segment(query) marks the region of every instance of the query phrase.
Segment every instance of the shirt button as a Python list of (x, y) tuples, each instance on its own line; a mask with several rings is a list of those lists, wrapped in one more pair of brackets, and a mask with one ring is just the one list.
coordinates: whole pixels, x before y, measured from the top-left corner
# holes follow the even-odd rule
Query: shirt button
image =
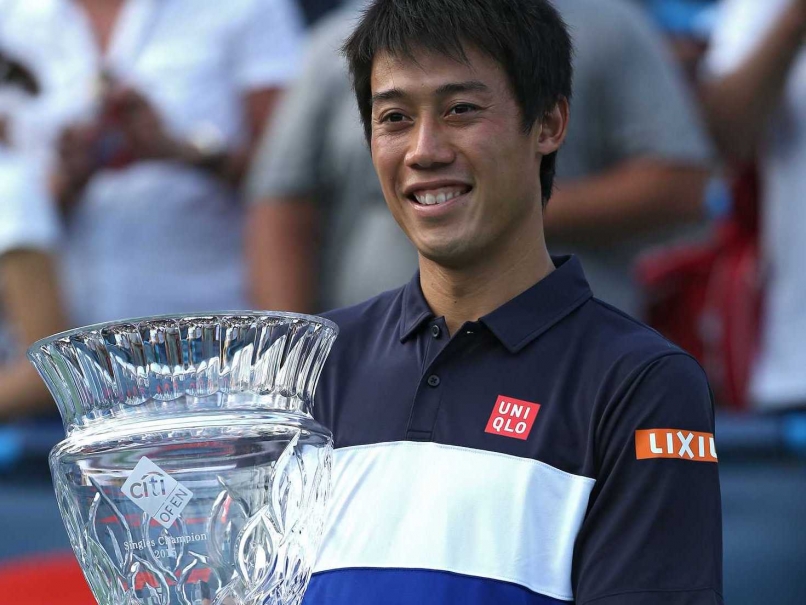
[(438, 387), (441, 381), (439, 377), (435, 375), (430, 375), (427, 380), (427, 384), (431, 387)]
[(435, 324), (431, 326), (431, 330), (432, 336), (436, 339), (438, 339), (441, 335), (441, 329), (439, 325)]

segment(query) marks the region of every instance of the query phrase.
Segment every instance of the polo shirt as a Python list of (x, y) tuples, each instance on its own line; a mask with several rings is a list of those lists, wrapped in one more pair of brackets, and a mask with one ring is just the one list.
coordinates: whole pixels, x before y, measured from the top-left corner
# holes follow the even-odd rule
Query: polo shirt
[(721, 605), (721, 517), (712, 400), (704, 372), (694, 359), (645, 326), (593, 297), (577, 258), (554, 258), (557, 269), (530, 289), (449, 337), (444, 318), (433, 315), (422, 293), (418, 274), (405, 286), (356, 306), (327, 314), (341, 329), (316, 391), (315, 417), (334, 432), (333, 486), (323, 545), (304, 601), (306, 605), (482, 604)]

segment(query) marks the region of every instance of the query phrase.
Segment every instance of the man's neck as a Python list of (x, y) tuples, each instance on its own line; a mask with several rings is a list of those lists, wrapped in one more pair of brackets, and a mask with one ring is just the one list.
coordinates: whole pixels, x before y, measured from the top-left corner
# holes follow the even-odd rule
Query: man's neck
[(537, 237), (526, 250), (516, 255), (504, 253), (493, 258), (483, 259), (471, 266), (456, 269), (443, 266), (420, 256), (420, 282), (426, 300), (437, 317), (444, 316), (450, 334), (454, 334), (464, 323), (477, 320), (527, 290), (555, 269), (542, 237)]

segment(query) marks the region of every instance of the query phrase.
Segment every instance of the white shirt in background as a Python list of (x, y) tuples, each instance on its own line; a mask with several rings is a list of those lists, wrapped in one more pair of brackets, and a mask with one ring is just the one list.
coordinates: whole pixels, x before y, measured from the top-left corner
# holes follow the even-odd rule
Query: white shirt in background
[[(127, 0), (118, 19), (107, 56), (101, 57), (86, 14), (77, 3), (66, 0), (16, 0), (14, 30), (30, 32), (32, 53), (70, 77), (52, 76), (65, 93), (60, 108), (50, 111), (62, 125), (94, 115), (99, 72), (106, 69), (147, 96), (161, 116), (167, 129), (177, 138), (192, 139), (212, 130), (226, 146), (235, 147), (246, 139), (243, 97), (249, 91), (283, 86), (296, 74), (302, 41), (302, 18), (292, 0)], [(174, 162), (140, 162), (120, 170), (106, 170), (94, 177), (67, 225), (64, 283), (74, 323), (83, 324), (155, 314), (240, 309), (246, 306), (242, 244), (243, 207), (235, 191), (205, 172)]]
[(57, 219), (42, 177), (36, 166), (21, 154), (13, 151), (0, 144), (0, 256), (17, 249), (26, 248), (50, 250), (58, 241)]
[[(763, 255), (768, 269), (760, 354), (751, 383), (751, 398), (763, 409), (806, 403), (806, 44), (790, 73), (782, 100), (771, 121), (758, 159), (762, 184), (761, 214)], [(742, 64), (753, 52), (792, 0), (725, 0), (706, 63), (707, 72), (710, 77), (728, 74)]]

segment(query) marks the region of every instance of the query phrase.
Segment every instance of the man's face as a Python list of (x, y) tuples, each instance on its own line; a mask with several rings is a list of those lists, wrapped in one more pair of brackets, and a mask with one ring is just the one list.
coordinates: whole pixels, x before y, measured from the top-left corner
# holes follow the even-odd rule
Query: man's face
[(521, 242), (531, 246), (541, 233), (542, 215), (539, 173), (541, 150), (539, 123), (530, 134), (523, 131), (521, 113), (502, 68), (492, 59), (469, 47), (467, 65), (437, 53), (423, 52), (416, 55), (416, 61), (380, 53), (374, 61), (371, 79), (373, 100), (371, 145), (373, 161), (392, 214), (421, 254), (441, 266), (460, 269), (494, 257), (497, 251)]

